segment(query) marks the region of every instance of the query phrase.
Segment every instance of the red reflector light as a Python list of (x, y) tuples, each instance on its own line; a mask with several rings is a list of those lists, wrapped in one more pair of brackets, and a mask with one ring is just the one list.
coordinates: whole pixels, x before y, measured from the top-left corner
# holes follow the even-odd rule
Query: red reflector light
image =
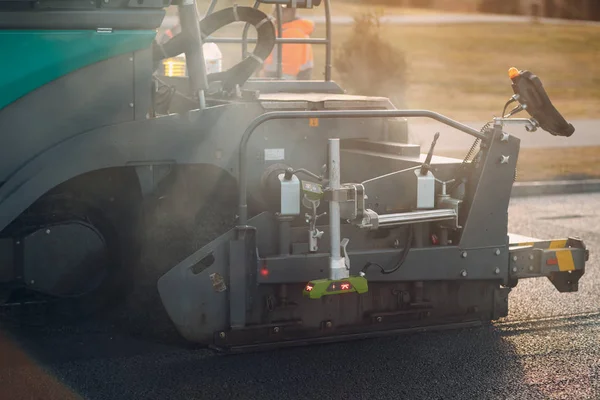
[(264, 268), (263, 267), (260, 271), (260, 274), (265, 277), (269, 275), (269, 273), (268, 269)]
[(437, 236), (438, 235), (432, 234), (431, 237), (431, 241), (433, 245), (437, 245), (439, 244), (439, 240)]
[(557, 259), (555, 258), (549, 258), (548, 260), (547, 258), (546, 264), (549, 265), (557, 265), (558, 263)]
[(341, 286), (341, 290), (349, 290), (350, 288), (350, 284), (348, 283), (342, 283)]
[(312, 291), (313, 287), (314, 286), (308, 285), (305, 287), (305, 290), (309, 292)]

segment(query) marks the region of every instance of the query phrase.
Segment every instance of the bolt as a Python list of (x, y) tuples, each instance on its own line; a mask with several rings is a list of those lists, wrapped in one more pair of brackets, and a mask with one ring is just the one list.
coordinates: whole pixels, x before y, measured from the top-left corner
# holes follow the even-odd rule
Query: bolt
[(466, 270), (462, 270), (461, 272), (461, 276), (463, 277), (467, 277), (467, 275), (468, 275)]
[(516, 273), (517, 271), (517, 267), (513, 267), (512, 270), (513, 273)]
[(495, 255), (497, 256), (501, 254), (501, 253), (500, 249), (496, 249), (495, 251)]
[(532, 254), (530, 254), (529, 257), (530, 260), (533, 260), (534, 259), (534, 255)]
[(463, 258), (467, 258), (467, 253), (465, 250), (463, 253), (462, 251), (461, 257)]
[(274, 327), (273, 330), (274, 333), (279, 333), (279, 327)]
[(220, 332), (219, 335), (220, 338), (223, 339), (224, 339), (226, 335), (225, 332)]
[(376, 320), (378, 322), (382, 322), (382, 317), (377, 317)]
[(513, 261), (515, 261), (515, 263), (518, 259), (518, 257), (517, 256), (513, 256)]
[(498, 268), (497, 268), (494, 270), (495, 274), (499, 274), (500, 273), (500, 269)]
[(326, 322), (326, 327), (329, 328), (331, 328), (332, 327), (332, 323), (329, 321)]
[(47, 229), (45, 233), (48, 234), (52, 233), (51, 232), (50, 229)]

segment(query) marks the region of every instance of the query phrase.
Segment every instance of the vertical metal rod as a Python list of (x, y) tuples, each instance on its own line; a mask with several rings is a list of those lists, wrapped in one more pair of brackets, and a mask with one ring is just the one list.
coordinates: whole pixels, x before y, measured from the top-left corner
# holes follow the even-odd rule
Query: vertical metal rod
[(199, 19), (195, 0), (184, 0), (178, 7), (182, 33), (187, 38), (185, 51), (186, 61), (186, 66), (188, 71), (193, 92), (198, 95), (199, 106), (201, 109), (205, 108), (204, 90), (208, 89), (208, 84), (203, 51), (203, 43), (201, 35)]
[[(344, 260), (341, 256), (341, 234), (340, 211), (340, 206), (334, 195), (334, 200), (329, 201), (329, 214), (331, 246), (330, 253), (330, 279), (336, 280), (347, 277), (347, 272)], [(329, 175), (329, 188), (334, 192), (341, 188), (340, 167), (340, 139), (329, 139), (329, 161), (328, 165)]]
[[(247, 46), (248, 48), (248, 43), (247, 38), (249, 29), (251, 25), (250, 23), (246, 23), (243, 30), (242, 37), (242, 58), (245, 59), (248, 55)], [(253, 8), (258, 9), (258, 7), (260, 3), (258, 0), (256, 0), (254, 4)]]
[(219, 0), (212, 0), (207, 11), (206, 16), (211, 15), (214, 10), (218, 1)]
[(290, 255), (291, 235), (291, 221), (294, 219), (291, 217), (282, 217), (278, 217), (279, 223), (279, 251), (280, 255)]
[(326, 52), (325, 75), (325, 81), (331, 81), (331, 76), (332, 64), (331, 60), (332, 56), (332, 32), (331, 21), (330, 4), (330, 0), (325, 0), (326, 27), (326, 38), (327, 42), (326, 47)]
[[(283, 75), (282, 68), (282, 43), (278, 42), (277, 45), (277, 79), (282, 79)], [(277, 3), (276, 7), (277, 19), (277, 38), (282, 38), (282, 14), (281, 5)]]
[(444, 246), (448, 245), (448, 229), (444, 227), (441, 227), (440, 230), (440, 236), (439, 241), (440, 245)]

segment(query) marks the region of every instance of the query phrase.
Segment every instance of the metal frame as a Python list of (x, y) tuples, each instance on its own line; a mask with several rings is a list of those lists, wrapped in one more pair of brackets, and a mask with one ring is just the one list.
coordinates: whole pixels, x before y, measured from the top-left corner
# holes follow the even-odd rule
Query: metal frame
[[(326, 38), (292, 39), (282, 39), (281, 4), (276, 4), (277, 17), (277, 36), (276, 40), (277, 48), (277, 79), (282, 79), (283, 75), (282, 70), (282, 44), (317, 44), (326, 46), (325, 81), (331, 81), (331, 73), (332, 67), (331, 63), (332, 55), (332, 30), (331, 23), (330, 0), (323, 0), (325, 14), (326, 34)], [(226, 44), (238, 43), (242, 43), (242, 58), (247, 57), (247, 47), (248, 43), (256, 43), (256, 39), (248, 39), (247, 36), (250, 25), (246, 22), (241, 39), (235, 38), (218, 38), (208, 37), (203, 40), (207, 43), (228, 43)], [(212, 0), (207, 11), (206, 15), (210, 15), (214, 10), (219, 0)], [(258, 8), (261, 2), (257, 0), (252, 7)]]
[(261, 115), (254, 120), (246, 129), (242, 137), (239, 152), (239, 207), (240, 225), (245, 225), (247, 222), (247, 188), (248, 184), (247, 169), (247, 148), (249, 140), (258, 127), (269, 120), (284, 119), (323, 118), (327, 119), (336, 118), (376, 118), (421, 117), (434, 119), (456, 129), (460, 130), (476, 138), (487, 141), (488, 137), (480, 132), (468, 126), (451, 119), (438, 113), (426, 110), (344, 110), (342, 111), (295, 111), (269, 112)]

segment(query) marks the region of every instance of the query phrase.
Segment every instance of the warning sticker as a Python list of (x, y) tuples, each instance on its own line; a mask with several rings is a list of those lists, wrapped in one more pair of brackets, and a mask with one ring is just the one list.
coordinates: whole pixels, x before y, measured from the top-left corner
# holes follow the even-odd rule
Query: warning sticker
[(210, 274), (210, 276), (213, 288), (216, 292), (222, 292), (226, 290), (226, 286), (224, 280), (221, 275), (217, 273)]
[(277, 161), (284, 160), (285, 158), (285, 149), (265, 149), (264, 151), (264, 155), (265, 161)]

